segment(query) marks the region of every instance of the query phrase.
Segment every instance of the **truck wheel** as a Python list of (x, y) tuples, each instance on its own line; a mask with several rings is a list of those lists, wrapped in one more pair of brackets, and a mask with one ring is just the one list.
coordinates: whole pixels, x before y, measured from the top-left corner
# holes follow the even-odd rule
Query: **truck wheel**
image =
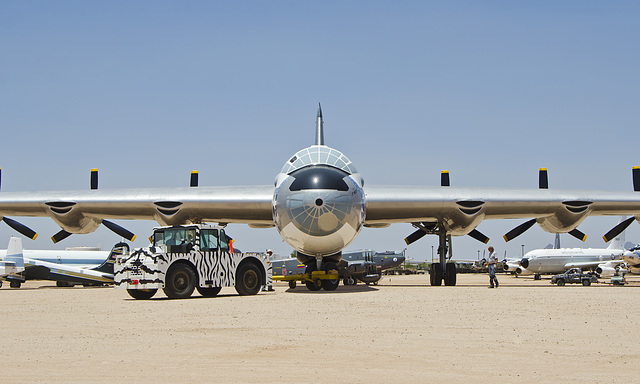
[(558, 279), (557, 284), (559, 286), (564, 286), (565, 284), (565, 280), (563, 279)]
[(215, 297), (221, 291), (221, 287), (201, 287), (199, 286), (195, 288), (197, 289), (197, 290), (202, 296), (207, 297)]
[(196, 274), (190, 266), (182, 263), (175, 264), (169, 269), (165, 283), (164, 292), (170, 299), (182, 299), (189, 298), (192, 294), (196, 285)]
[(583, 280), (582, 283), (583, 286), (589, 286), (591, 285), (591, 281), (587, 279), (588, 280)]
[(128, 294), (133, 298), (137, 300), (147, 300), (154, 296), (156, 294), (157, 290), (158, 289), (127, 289)]
[(235, 288), (239, 295), (255, 295), (260, 291), (261, 285), (260, 273), (258, 267), (251, 263), (245, 263), (239, 267), (237, 271), (236, 278)]

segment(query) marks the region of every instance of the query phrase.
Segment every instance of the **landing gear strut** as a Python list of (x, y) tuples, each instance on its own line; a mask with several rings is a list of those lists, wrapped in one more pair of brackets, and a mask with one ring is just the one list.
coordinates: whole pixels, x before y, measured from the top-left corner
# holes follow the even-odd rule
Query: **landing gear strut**
[(441, 286), (444, 279), (445, 286), (456, 286), (456, 268), (454, 263), (447, 263), (447, 259), (452, 258), (451, 241), (451, 235), (447, 235), (441, 224), (437, 230), (437, 234), (439, 238), (439, 245), (438, 249), (439, 263), (431, 263), (430, 278), (430, 282), (432, 286)]

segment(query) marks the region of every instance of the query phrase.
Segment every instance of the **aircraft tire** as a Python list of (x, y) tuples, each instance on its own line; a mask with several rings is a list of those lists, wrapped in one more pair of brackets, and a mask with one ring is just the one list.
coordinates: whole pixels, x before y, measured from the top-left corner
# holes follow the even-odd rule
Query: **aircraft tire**
[(183, 263), (176, 263), (169, 268), (165, 282), (164, 293), (171, 299), (182, 299), (189, 298), (192, 294), (196, 286), (196, 281), (197, 277), (194, 271), (190, 266)]
[(204, 297), (214, 297), (218, 295), (221, 290), (221, 287), (202, 287), (198, 286), (199, 287), (196, 287), (197, 291)]
[[(331, 280), (321, 280), (321, 285), (324, 290), (329, 291), (333, 291), (337, 289), (339, 284), (339, 279), (333, 279)], [(332, 262), (328, 262), (324, 264), (324, 271), (328, 272), (329, 271), (338, 269), (337, 264)]]
[(133, 298), (137, 300), (147, 300), (154, 296), (156, 294), (157, 290), (158, 289), (127, 289), (128, 294)]
[(1, 280), (0, 283), (0, 288), (1, 288), (3, 284)]
[(443, 277), (441, 268), (440, 263), (433, 263), (431, 264), (430, 275), (430, 282), (432, 286), (441, 286)]
[(317, 279), (313, 281), (305, 281), (305, 284), (307, 288), (311, 291), (319, 291), (322, 287), (320, 280)]
[(456, 284), (456, 267), (454, 263), (447, 263), (446, 265), (446, 269), (445, 286), (455, 286)]
[(18, 281), (11, 281), (10, 283), (10, 287), (13, 288), (19, 288), (21, 287), (21, 283)]
[(289, 283), (289, 288), (291, 289), (295, 289), (297, 284), (295, 280), (290, 280)]
[[(308, 290), (313, 291), (318, 291), (322, 288), (321, 283), (319, 279), (315, 279), (317, 280), (309, 281), (305, 281), (305, 284)], [(310, 274), (317, 269), (314, 263), (313, 262), (309, 264), (308, 263), (305, 270), (305, 274)]]

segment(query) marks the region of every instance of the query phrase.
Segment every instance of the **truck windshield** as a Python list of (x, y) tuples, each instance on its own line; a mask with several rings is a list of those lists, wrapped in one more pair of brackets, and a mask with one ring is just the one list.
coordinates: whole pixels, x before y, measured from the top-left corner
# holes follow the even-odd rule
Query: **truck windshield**
[(218, 230), (214, 229), (203, 229), (200, 234), (201, 238), (201, 247), (200, 247), (202, 251), (207, 251), (216, 250), (218, 245)]
[(195, 238), (196, 236), (195, 229), (191, 228), (173, 228), (169, 229), (166, 229), (162, 231), (157, 231), (154, 236), (154, 245), (157, 246), (166, 245), (170, 252), (186, 252), (195, 245)]

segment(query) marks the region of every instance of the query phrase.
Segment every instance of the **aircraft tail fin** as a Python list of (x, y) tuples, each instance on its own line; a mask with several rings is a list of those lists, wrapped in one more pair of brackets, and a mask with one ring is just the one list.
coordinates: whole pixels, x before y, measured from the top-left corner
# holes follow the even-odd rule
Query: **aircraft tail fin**
[(7, 275), (24, 271), (24, 261), (22, 244), (22, 240), (17, 237), (11, 237), (8, 245), (6, 255), (4, 259), (0, 264), (0, 274)]
[[(612, 240), (607, 248), (608, 249), (624, 249), (625, 237), (625, 231), (624, 229), (621, 233)], [(622, 216), (620, 219), (619, 223), (621, 223), (627, 219), (626, 217)]]
[(323, 121), (322, 116), (322, 112), (320, 104), (319, 105), (317, 115), (316, 128), (316, 132), (315, 145), (324, 145)]
[(97, 267), (92, 269), (93, 270), (104, 273), (114, 274), (114, 266), (117, 256), (124, 254), (129, 252), (129, 245), (123, 242), (115, 244), (108, 257), (101, 265)]

